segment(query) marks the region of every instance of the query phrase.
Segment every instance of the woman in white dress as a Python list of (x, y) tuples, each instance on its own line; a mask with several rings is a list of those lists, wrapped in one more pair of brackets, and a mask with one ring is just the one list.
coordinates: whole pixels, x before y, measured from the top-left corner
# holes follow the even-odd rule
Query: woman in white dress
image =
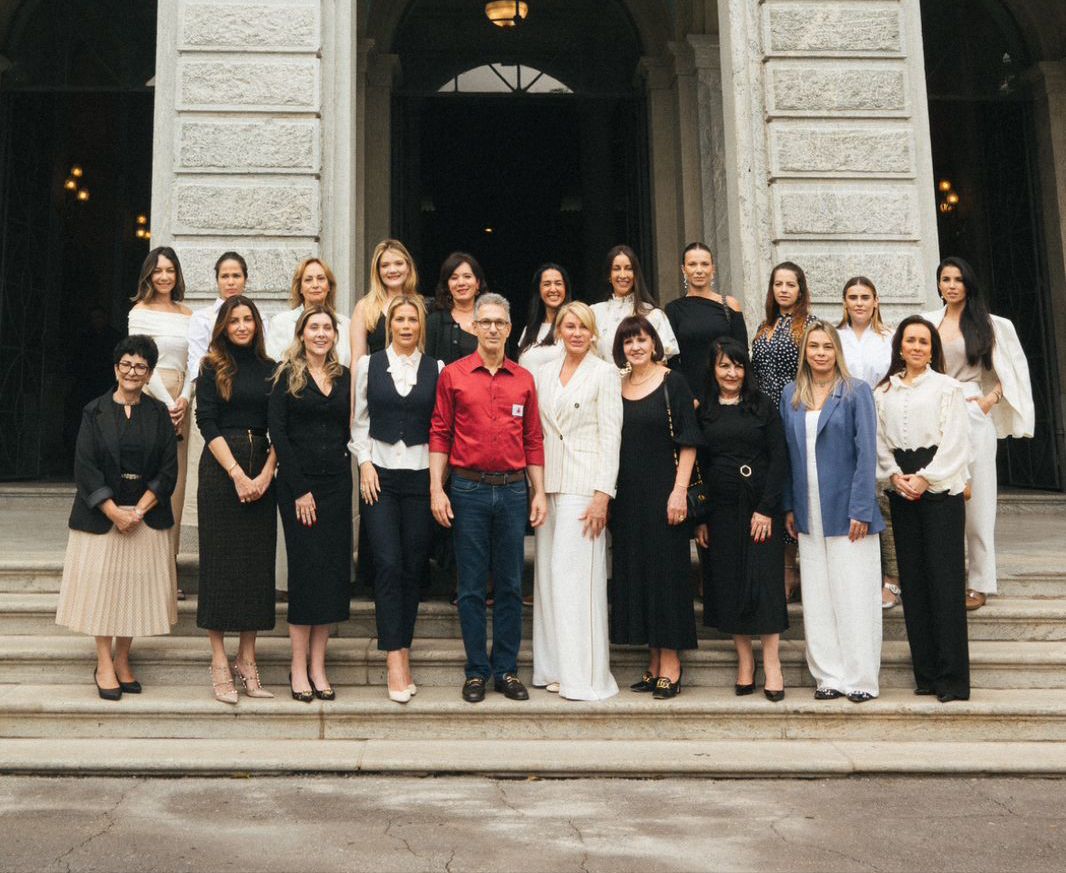
[[(328, 264), (315, 256), (303, 260), (299, 263), (292, 278), (289, 301), (289, 309), (276, 314), (270, 319), (266, 348), (267, 355), (275, 361), (280, 361), (288, 347), (292, 344), (296, 325), (306, 306), (322, 305), (336, 312), (336, 280)], [(351, 356), (351, 342), (340, 342), (337, 347), (337, 357), (342, 366), (350, 366)], [(350, 320), (338, 312), (337, 317), (342, 336), (348, 337), (350, 333)]]
[(555, 332), (555, 322), (558, 310), (572, 299), (570, 276), (562, 266), (552, 263), (544, 263), (534, 273), (529, 314), (517, 346), (517, 362), (534, 374), (541, 366), (563, 355), (563, 347)]
[(548, 499), (547, 519), (536, 531), (535, 592), (533, 639), (533, 684), (575, 700), (601, 700), (615, 695), (619, 689), (610, 671), (606, 575), (606, 525), (608, 504), (615, 494), (622, 426), (621, 384), (616, 366), (597, 359), (591, 351), (597, 338), (596, 321), (589, 306), (579, 301), (561, 307), (555, 324), (566, 353), (538, 370), (535, 374), (545, 446), (545, 489)]
[(613, 344), (618, 327), (625, 318), (636, 315), (645, 317), (656, 331), (662, 343), (667, 360), (679, 354), (679, 347), (671, 326), (664, 312), (660, 309), (645, 280), (636, 253), (627, 245), (617, 245), (607, 253), (606, 270), (609, 287), (608, 298), (591, 306), (600, 334), (594, 351), (605, 361), (613, 362)]
[[(878, 294), (873, 282), (865, 276), (857, 276), (846, 281), (843, 290), (843, 316), (837, 327), (847, 368), (850, 375), (865, 382), (872, 388), (876, 387), (888, 372), (891, 361), (892, 332), (881, 320)], [(883, 609), (891, 609), (899, 604), (900, 594), (896, 556), (887, 498), (882, 492), (878, 494), (878, 504), (885, 521), (885, 527), (880, 536), (880, 552), (883, 577), (881, 597)]]
[(187, 376), (188, 334), (192, 311), (182, 303), (186, 289), (179, 259), (171, 247), (157, 247), (148, 254), (142, 265), (133, 306), (128, 317), (128, 334), (149, 336), (154, 340), (159, 354), (158, 361), (144, 390), (148, 394), (166, 405), (177, 434), (178, 471), (174, 490), (170, 496), (174, 525), (170, 528), (172, 548), (175, 557), (179, 549), (182, 512), (184, 503), (190, 420), (189, 410), (193, 381)]
[(962, 383), (970, 422), (970, 443), (972, 454), (969, 472), (970, 498), (966, 505), (967, 610), (979, 609), (998, 590), (994, 538), (998, 490), (996, 461), (997, 439), (1032, 437), (1036, 422), (1027, 360), (1011, 321), (990, 314), (981, 294), (972, 267), (960, 258), (950, 257), (941, 262), (937, 271), (938, 291), (946, 307), (921, 316), (937, 327), (943, 350), (946, 374)]

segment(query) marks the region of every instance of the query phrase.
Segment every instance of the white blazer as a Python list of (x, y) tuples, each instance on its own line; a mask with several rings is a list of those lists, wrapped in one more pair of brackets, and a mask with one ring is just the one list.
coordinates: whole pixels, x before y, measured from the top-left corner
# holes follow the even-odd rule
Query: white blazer
[[(1010, 320), (991, 314), (995, 342), (992, 357), (994, 375), (984, 370), (982, 380), (982, 391), (988, 393), (998, 379), (1002, 388), (1002, 401), (993, 406), (990, 414), (1000, 440), (1007, 437), (1022, 438), (1032, 437), (1035, 426), (1035, 410), (1028, 364), (1014, 325)], [(945, 307), (938, 310), (922, 313), (922, 317), (938, 328), (947, 312)]]
[(614, 366), (598, 358), (590, 350), (565, 387), (559, 379), (565, 356), (544, 364), (535, 374), (545, 453), (545, 492), (589, 496), (598, 490), (614, 498), (618, 471), (623, 412), (620, 375)]

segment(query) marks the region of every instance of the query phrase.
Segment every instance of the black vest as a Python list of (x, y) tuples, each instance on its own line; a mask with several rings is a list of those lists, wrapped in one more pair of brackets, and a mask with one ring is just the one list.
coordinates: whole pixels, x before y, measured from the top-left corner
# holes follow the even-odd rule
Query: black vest
[(370, 417), (369, 435), (373, 439), (390, 445), (402, 440), (408, 446), (428, 444), (431, 418), (435, 404), (439, 368), (436, 360), (423, 353), (418, 367), (416, 384), (405, 398), (397, 391), (391, 375), (388, 371), (389, 362), (386, 350), (371, 354), (368, 369), (367, 401)]

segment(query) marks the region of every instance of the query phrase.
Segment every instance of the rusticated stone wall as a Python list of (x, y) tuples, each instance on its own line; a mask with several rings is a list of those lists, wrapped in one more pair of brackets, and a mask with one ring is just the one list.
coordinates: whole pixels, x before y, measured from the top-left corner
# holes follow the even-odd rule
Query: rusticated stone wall
[(758, 322), (770, 266), (779, 260), (792, 259), (806, 268), (814, 297), (825, 314), (837, 314), (843, 281), (859, 272), (869, 275), (878, 285), (886, 315), (892, 321), (935, 300), (932, 276), (938, 253), (935, 206), (918, 0), (723, 0), (719, 5), (721, 19), (731, 260), (734, 286), (744, 283), (749, 321)]

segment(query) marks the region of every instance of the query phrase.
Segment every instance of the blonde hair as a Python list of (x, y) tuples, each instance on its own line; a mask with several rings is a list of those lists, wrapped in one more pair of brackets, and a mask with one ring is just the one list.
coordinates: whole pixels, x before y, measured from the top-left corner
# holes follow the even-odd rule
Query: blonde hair
[(599, 340), (599, 332), (594, 312), (589, 305), (581, 301), (572, 301), (561, 306), (556, 315), (554, 326), (554, 333), (557, 338), (564, 317), (569, 314), (573, 314), (580, 322), (584, 326), (591, 331), (593, 345)]
[(848, 370), (838, 332), (832, 325), (825, 321), (815, 320), (810, 323), (804, 332), (800, 348), (800, 359), (795, 381), (796, 387), (792, 400), (792, 407), (797, 410), (801, 405), (809, 410), (814, 408), (816, 403), (814, 396), (814, 379), (806, 354), (809, 338), (813, 332), (823, 332), (828, 336), (834, 347), (835, 353), (835, 364), (834, 391), (836, 382), (841, 381), (850, 388), (850, 374)]
[[(321, 305), (315, 305), (304, 310), (296, 324), (293, 341), (285, 352), (274, 374), (273, 383), (277, 386), (283, 374), (288, 373), (287, 394), (298, 399), (307, 383), (308, 375), (308, 362), (302, 336), (307, 324), (312, 317), (322, 314), (327, 315), (330, 319), (336, 335), (338, 328), (337, 315), (330, 309)], [(327, 353), (324, 370), (331, 384), (343, 374), (343, 368), (337, 356), (335, 342), (333, 348)]]
[(842, 296), (842, 306), (843, 312), (841, 320), (837, 325), (838, 329), (851, 325), (851, 320), (847, 307), (847, 293), (850, 288), (858, 286), (869, 288), (873, 295), (874, 301), (874, 309), (870, 324), (877, 335), (884, 336), (891, 336), (892, 332), (882, 321), (880, 311), (880, 301), (876, 287), (872, 281), (864, 276), (857, 276), (845, 281)]
[(406, 247), (396, 239), (386, 239), (376, 245), (372, 256), (369, 280), (369, 289), (364, 297), (364, 326), (368, 334), (374, 330), (389, 304), (389, 294), (380, 277), (380, 262), (387, 251), (396, 251), (406, 262), (409, 270), (401, 292), (402, 295), (413, 296), (417, 294), (418, 278), (416, 267), (412, 257)]
[(426, 317), (422, 295), (415, 295), (401, 294), (389, 301), (385, 316), (386, 348), (392, 344), (392, 331), (391, 324), (394, 312), (402, 306), (411, 306), (416, 310), (419, 329), (419, 334), (417, 344), (419, 351), (424, 351), (426, 331)]
[(296, 268), (292, 278), (289, 301), (290, 309), (296, 309), (304, 303), (301, 291), (303, 276), (308, 267), (313, 264), (319, 264), (325, 274), (329, 287), (326, 298), (325, 304), (329, 309), (335, 309), (336, 279), (328, 264), (318, 257), (309, 257), (301, 261)]

